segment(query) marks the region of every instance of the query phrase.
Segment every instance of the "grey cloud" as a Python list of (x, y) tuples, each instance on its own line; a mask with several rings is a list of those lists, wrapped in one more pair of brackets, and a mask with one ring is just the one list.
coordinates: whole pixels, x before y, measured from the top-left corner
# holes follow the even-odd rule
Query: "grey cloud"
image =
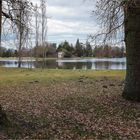
[[(66, 39), (70, 38), (69, 40), (73, 40), (71, 38), (83, 38), (84, 35), (84, 38), (93, 31), (93, 32), (98, 29), (97, 28), (96, 19), (93, 17), (91, 17), (91, 12), (95, 7), (95, 2), (96, 0), (55, 0), (47, 0), (48, 9), (47, 10), (49, 18), (50, 16), (48, 27), (48, 39), (50, 39), (50, 40), (55, 37), (57, 43), (60, 38), (56, 38), (59, 37), (55, 34), (60, 34), (58, 35), (62, 37), (61, 38), (62, 41)], [(40, 0), (31, 0), (35, 3), (39, 3)], [(69, 36), (72, 35), (72, 37)], [(55, 20), (55, 24), (54, 22)], [(61, 25), (60, 23), (61, 21)]]

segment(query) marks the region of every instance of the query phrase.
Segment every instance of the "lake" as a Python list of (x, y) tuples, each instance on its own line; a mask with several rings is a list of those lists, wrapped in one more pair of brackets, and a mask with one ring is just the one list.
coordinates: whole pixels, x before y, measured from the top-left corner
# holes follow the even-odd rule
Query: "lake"
[[(57, 69), (81, 69), (88, 70), (86, 69), (99, 70), (125, 70), (126, 68), (126, 58), (87, 58), (89, 59), (82, 58), (84, 59), (80, 58), (82, 59), (49, 59), (44, 62), (45, 61), (38, 61), (38, 62), (34, 60), (23, 60), (21, 64), (21, 67), (24, 68), (40, 68)], [(18, 60), (0, 60), (0, 66), (3, 67), (17, 67), (18, 65)]]

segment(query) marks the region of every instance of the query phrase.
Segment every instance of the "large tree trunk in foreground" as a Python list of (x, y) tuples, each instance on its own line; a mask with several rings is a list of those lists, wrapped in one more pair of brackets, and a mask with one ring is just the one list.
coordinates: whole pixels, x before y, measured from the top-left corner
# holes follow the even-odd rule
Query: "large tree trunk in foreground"
[(125, 10), (125, 40), (126, 44), (127, 62), (127, 71), (126, 76), (125, 87), (123, 92), (123, 96), (124, 98), (129, 100), (140, 101), (140, 0), (135, 0), (136, 4), (137, 5), (132, 4), (128, 4)]
[[(3, 112), (2, 108), (0, 104), (0, 130), (1, 130), (3, 126), (8, 126), (9, 122), (9, 120), (8, 120), (6, 115), (4, 111)], [(0, 57), (1, 55), (1, 39), (2, 25), (2, 0), (0, 0)]]
[(2, 26), (2, 0), (0, 0), (0, 58), (1, 56), (1, 38)]

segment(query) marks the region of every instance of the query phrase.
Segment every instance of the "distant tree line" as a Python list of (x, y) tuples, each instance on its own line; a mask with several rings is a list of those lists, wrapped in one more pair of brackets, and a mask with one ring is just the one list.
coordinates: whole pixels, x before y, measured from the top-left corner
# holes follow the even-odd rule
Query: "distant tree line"
[(57, 52), (64, 52), (64, 57), (106, 57), (110, 58), (117, 57), (125, 57), (125, 47), (121, 46), (123, 47), (112, 46), (106, 45), (102, 45), (92, 46), (88, 41), (84, 44), (79, 41), (79, 39), (77, 39), (75, 46), (72, 44), (71, 44), (67, 41), (65, 41), (60, 44), (59, 45), (57, 49)]
[[(42, 52), (44, 49), (45, 47), (46, 52), (46, 56), (49, 57), (56, 57), (57, 53), (56, 48), (56, 44), (54, 43), (49, 43), (51, 44), (46, 43), (42, 46), (43, 45), (38, 45), (40, 46), (32, 48), (28, 48), (22, 47), (20, 54), (21, 52), (21, 57), (36, 57), (37, 54), (40, 58), (43, 58), (44, 57)], [(17, 57), (19, 56), (19, 52), (18, 49), (11, 49), (3, 47), (1, 47), (1, 53), (0, 57)]]
[[(57, 44), (55, 43), (49, 43), (45, 42), (43, 43), (45, 44), (36, 46), (32, 49), (32, 53), (33, 57), (37, 57), (36, 56), (40, 58), (44, 58), (44, 54), (46, 57), (56, 57), (57, 55)], [(41, 52), (44, 52), (45, 49), (45, 54)]]
[(72, 44), (71, 44), (67, 41), (65, 41), (60, 44), (59, 45), (57, 49), (57, 52), (61, 52), (60, 51), (64, 52), (64, 57), (90, 57), (94, 56), (92, 54), (93, 49), (92, 51), (92, 45), (91, 47), (90, 43), (86, 42), (86, 44), (80, 43), (79, 39), (77, 39), (75, 46)]
[[(106, 57), (110, 58), (117, 57), (125, 57), (125, 48), (123, 47), (112, 46), (106, 45), (98, 45), (93, 47), (88, 41), (84, 44), (79, 41), (79, 39), (78, 38), (75, 45), (71, 44), (67, 41), (65, 41), (59, 44), (58, 47), (57, 47), (56, 43), (44, 43), (43, 47), (42, 45), (35, 46), (34, 48), (25, 48), (23, 47), (21, 51), (22, 52), (21, 56), (24, 57), (34, 57), (39, 56), (37, 57), (42, 58), (44, 57), (43, 51), (45, 48), (46, 56), (47, 57), (57, 57), (57, 55), (59, 52), (63, 52), (64, 53), (64, 57), (68, 58), (75, 57)], [(19, 53), (18, 50), (11, 49), (7, 49), (2, 47), (1, 50), (1, 57), (18, 57)]]
[(102, 45), (100, 46), (95, 46), (95, 48), (93, 50), (93, 56), (96, 57), (105, 57), (109, 58), (120, 57), (118, 58), (122, 57), (125, 57), (125, 49), (122, 45), (122, 47), (112, 46), (106, 45)]
[(1, 57), (17, 57), (18, 55), (18, 51), (13, 49), (9, 49), (2, 47), (1, 48)]

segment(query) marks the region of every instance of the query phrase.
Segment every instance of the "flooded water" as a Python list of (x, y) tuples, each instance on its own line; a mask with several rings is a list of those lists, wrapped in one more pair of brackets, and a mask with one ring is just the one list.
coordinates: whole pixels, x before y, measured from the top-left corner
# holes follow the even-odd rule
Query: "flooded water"
[[(96, 58), (86, 59), (82, 58), (84, 59), (49, 59), (44, 62), (45, 61), (38, 61), (38, 62), (34, 60), (23, 60), (21, 64), (21, 67), (24, 68), (39, 68), (56, 69), (84, 69), (103, 70), (125, 70), (126, 68), (126, 58)], [(18, 67), (18, 61), (16, 60), (0, 60), (0, 66), (3, 67)]]

